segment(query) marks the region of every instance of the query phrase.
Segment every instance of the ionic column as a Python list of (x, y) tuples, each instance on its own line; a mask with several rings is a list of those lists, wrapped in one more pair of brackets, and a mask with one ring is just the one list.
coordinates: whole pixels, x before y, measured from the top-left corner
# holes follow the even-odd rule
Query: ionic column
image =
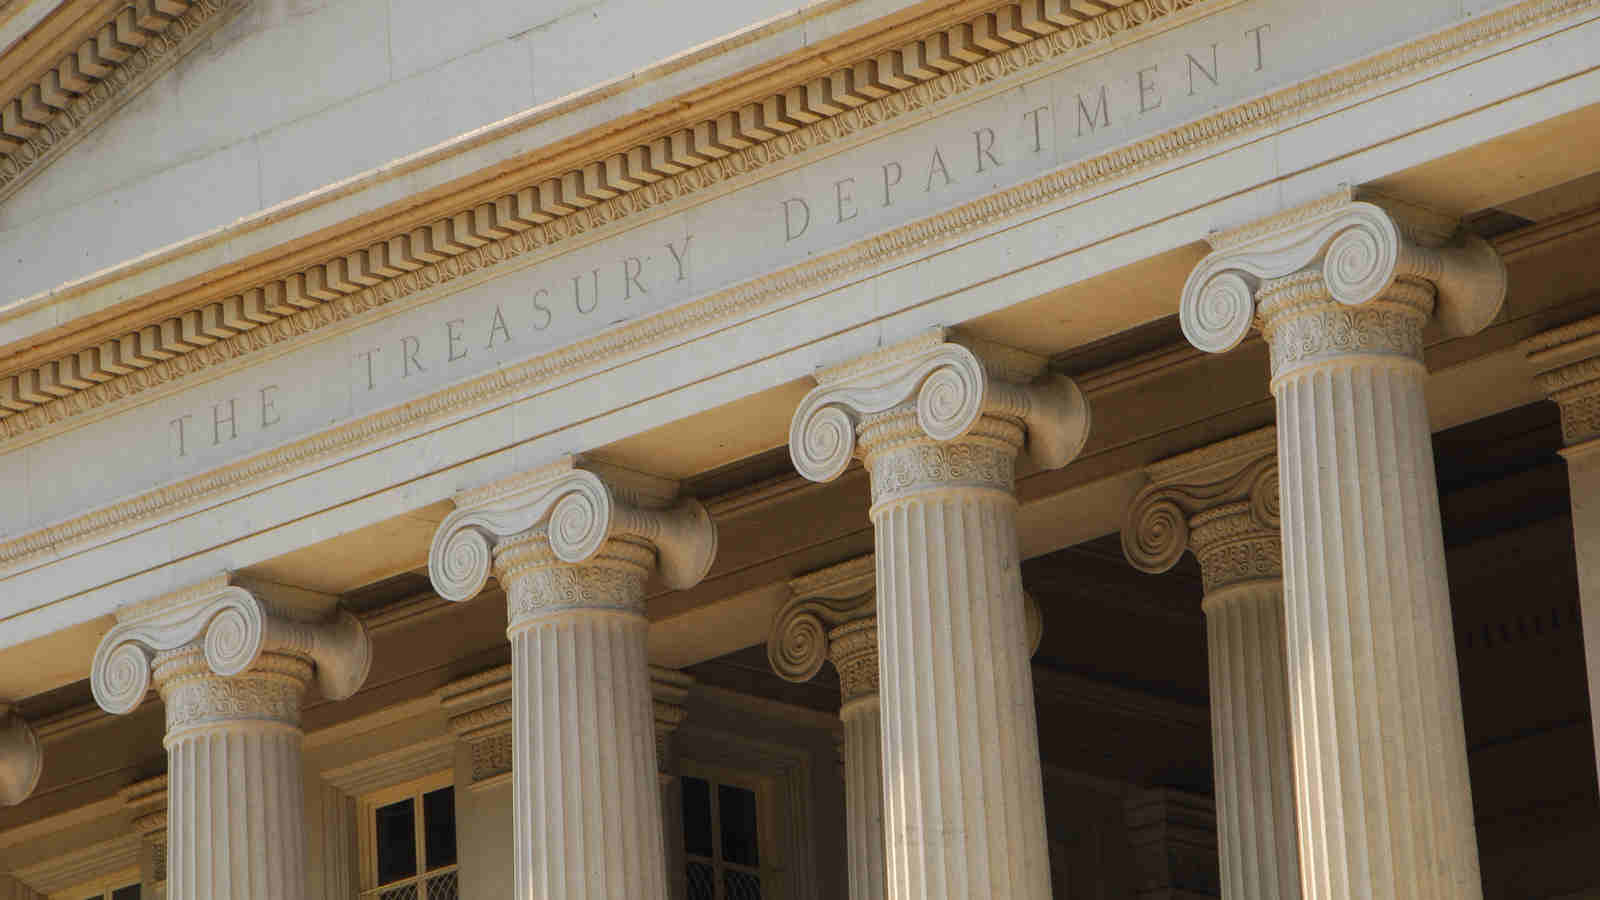
[(96, 702), (110, 714), (128, 713), (142, 702), (153, 680), (166, 706), (168, 765), (167, 896), (173, 900), (256, 900), (265, 897), (304, 900), (308, 887), (299, 713), (304, 691), (314, 678), (325, 697), (338, 700), (352, 695), (366, 678), (372, 650), (365, 628), (346, 611), (328, 623), (310, 610), (274, 603), (221, 577), (192, 589), (119, 609), (117, 622), (96, 650), (91, 680)]
[(937, 331), (818, 374), (819, 385), (802, 402), (791, 425), (790, 452), (799, 473), (818, 482), (838, 476), (859, 449), (871, 476), (874, 521), (888, 896), (897, 900), (955, 900), (959, 898), (1034, 900), (1050, 897), (1041, 775), (1015, 521), (1014, 456), (1024, 446), (1044, 468), (1063, 465), (1075, 456), (1087, 434), (1088, 413), (1081, 392), (1066, 378), (1042, 376), (1044, 359)]
[(506, 592), (512, 657), (515, 896), (519, 900), (627, 898), (666, 900), (666, 888), (649, 669), (646, 654), (645, 582), (658, 569), (667, 587), (682, 588), (697, 583), (709, 568), (716, 550), (715, 528), (703, 507), (690, 500), (669, 507), (676, 485), (610, 469), (605, 479), (569, 459), (527, 474), (462, 494), (435, 536), (430, 555), (430, 576), (439, 595), (459, 602), (479, 593), (491, 570)]
[(24, 719), (8, 704), (0, 703), (0, 806), (13, 806), (19, 804), (34, 792), (42, 773), (43, 759), (41, 746), (37, 735)]
[(1215, 249), (1190, 276), (1182, 298), (1181, 319), (1186, 335), (1199, 348), (1220, 353), (1237, 344), (1257, 318), (1270, 348), (1278, 433), (1288, 661), (1303, 894), (1311, 900), (1477, 898), (1481, 893), (1451, 614), (1424, 388), (1423, 327), (1432, 319), (1446, 335), (1473, 334), (1495, 317), (1505, 293), (1505, 269), (1491, 247), (1474, 237), (1456, 238), (1454, 224), (1399, 205), (1362, 202), (1344, 190), (1333, 197), (1212, 239)]
[[(1524, 341), (1522, 346), (1537, 373), (1536, 382), (1560, 408), (1569, 489), (1580, 596), (1580, 610), (1591, 712), (1600, 701), (1600, 451), (1600, 388), (1600, 315), (1544, 332)], [(1600, 716), (1591, 715), (1598, 755), (1600, 752)]]
[(873, 590), (876, 575), (873, 557), (867, 556), (790, 581), (793, 596), (776, 618), (768, 643), (768, 658), (776, 674), (790, 681), (805, 682), (817, 674), (825, 660), (832, 660), (839, 675), (841, 699), (840, 716), (843, 723), (842, 756), (844, 767), (849, 900), (882, 900), (886, 897), (885, 878), (883, 768), (880, 717), (877, 621)]
[(1189, 548), (1202, 567), (1208, 646), (1218, 848), (1224, 900), (1297, 900), (1301, 896), (1286, 659), (1275, 429), (1267, 428), (1164, 461), (1147, 469), (1152, 481), (1132, 502), (1122, 536), (1126, 557), (1139, 569), (1150, 572), (1168, 571)]

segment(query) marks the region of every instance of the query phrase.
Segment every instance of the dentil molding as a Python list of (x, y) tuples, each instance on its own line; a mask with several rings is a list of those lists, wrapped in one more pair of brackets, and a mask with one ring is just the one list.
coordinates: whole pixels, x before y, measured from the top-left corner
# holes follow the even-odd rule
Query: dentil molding
[(25, 720), (9, 704), (0, 704), (0, 806), (14, 806), (26, 799), (36, 787), (42, 774), (43, 762), (42, 748), (38, 736)]
[(314, 666), (314, 676), (325, 698), (338, 701), (353, 695), (367, 678), (373, 650), (366, 629), (354, 615), (341, 609), (330, 623), (301, 622), (273, 609), (251, 591), (230, 583), (226, 574), (189, 589), (117, 610), (118, 622), (98, 644), (91, 670), (91, 687), (97, 703), (110, 714), (128, 713), (141, 703), (150, 687), (155, 656), (185, 649), (198, 649), (206, 671), (225, 678), (239, 675), (262, 663), (264, 654), (304, 660)]
[(0, 99), (0, 203), (16, 193), (28, 181), (155, 80), (247, 4), (249, 0), (134, 0), (123, 4), (72, 51), (13, 98)]
[(794, 467), (809, 480), (823, 482), (837, 478), (857, 454), (857, 427), (869, 417), (910, 406), (922, 433), (940, 444), (966, 437), (984, 416), (1017, 422), (1025, 428), (1025, 449), (1041, 468), (1060, 468), (1076, 456), (1087, 439), (1091, 419), (1086, 398), (1074, 382), (1064, 376), (1044, 373), (1044, 359), (1012, 349), (969, 339), (949, 329), (936, 330), (816, 374), (818, 384), (801, 402), (791, 422), (789, 445)]
[[(1180, 322), (1187, 340), (1203, 351), (1222, 354), (1239, 345), (1257, 319), (1257, 300), (1264, 283), (1302, 273), (1341, 305), (1359, 308), (1392, 291), (1401, 280), (1431, 281), (1437, 293), (1433, 313), (1447, 336), (1474, 335), (1497, 316), (1506, 292), (1506, 269), (1498, 254), (1484, 239), (1460, 231), (1456, 222), (1388, 198), (1371, 198), (1346, 187), (1329, 196), (1210, 238), (1214, 250), (1187, 277), (1180, 303)], [(1354, 319), (1344, 329), (1359, 331), (1362, 323)]]
[[(457, 509), (442, 521), (430, 546), (429, 573), (436, 592), (445, 599), (460, 603), (479, 594), (496, 564), (495, 549), (501, 541), (542, 529), (549, 550), (559, 562), (574, 565), (593, 560), (608, 546), (618, 552), (654, 556), (637, 560), (644, 569), (653, 560), (668, 588), (683, 589), (698, 583), (711, 568), (717, 548), (716, 528), (707, 510), (695, 499), (666, 505), (677, 488), (670, 482), (572, 457), (568, 457), (541, 468), (456, 496)], [(508, 587), (508, 603), (516, 605), (515, 591)], [(618, 543), (645, 548), (638, 551), (621, 549)], [(616, 571), (624, 578), (626, 565)]]
[[(210, 369), (242, 365), (256, 353), (528, 254), (555, 254), (573, 238), (607, 228), (725, 182), (755, 180), (790, 156), (865, 132), (889, 128), (898, 117), (954, 101), (999, 79), (1114, 43), (1127, 29), (1175, 15), (1207, 0), (1134, 0), (1125, 7), (995, 53), (980, 45), (971, 62), (715, 159), (660, 179), (518, 231), (524, 221), (497, 218), (511, 195), (222, 298), (100, 344), (0, 378), (0, 441), (71, 427), (73, 418), (130, 403), (136, 396)], [(740, 285), (324, 433), (0, 544), (0, 565), (11, 566), (300, 467), (585, 369), (599, 361), (639, 351), (720, 321), (729, 321), (847, 277), (916, 253), (1195, 151), (1300, 118), (1361, 91), (1423, 71), (1593, 5), (1597, 0), (1526, 0), (1148, 138), (1096, 155), (1025, 183)], [(948, 30), (925, 39), (949, 48)], [(570, 173), (552, 180), (572, 184)]]

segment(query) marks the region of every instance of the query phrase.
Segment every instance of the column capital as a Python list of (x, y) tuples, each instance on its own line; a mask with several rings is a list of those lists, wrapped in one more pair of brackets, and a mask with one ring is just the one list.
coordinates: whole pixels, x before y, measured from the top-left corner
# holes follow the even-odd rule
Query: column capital
[(1150, 481), (1131, 501), (1122, 532), (1122, 544), (1126, 558), (1135, 568), (1152, 573), (1168, 571), (1188, 549), (1194, 552), (1201, 565), (1207, 593), (1230, 584), (1282, 577), (1276, 428), (1268, 427), (1158, 462), (1146, 468)]
[(1534, 370), (1536, 383), (1560, 408), (1564, 441), (1568, 455), (1582, 445), (1590, 445), (1600, 434), (1600, 316), (1594, 316), (1536, 334), (1522, 341), (1521, 347)]
[(43, 769), (42, 748), (36, 733), (10, 704), (0, 703), (0, 806), (15, 806), (30, 796), (37, 785)]
[[(480, 592), (492, 570), (512, 581), (515, 572), (592, 563), (626, 577), (642, 579), (651, 567), (658, 567), (664, 582), (672, 589), (690, 588), (704, 577), (715, 558), (717, 539), (715, 526), (704, 506), (691, 499), (672, 504), (676, 483), (569, 456), (552, 464), (456, 496), (457, 509), (440, 524), (430, 548), (429, 571), (436, 593), (451, 601), (465, 601)], [(508, 600), (515, 610), (518, 602), (511, 585), (507, 585)], [(575, 602), (588, 591), (572, 584)]]
[[(149, 690), (158, 663), (162, 682), (190, 681), (193, 676), (229, 678), (266, 667), (287, 678), (314, 676), (324, 696), (332, 700), (346, 699), (359, 689), (370, 670), (372, 647), (366, 628), (348, 611), (339, 611), (326, 623), (296, 602), (307, 592), (295, 591), (283, 602), (271, 603), (224, 574), (187, 589), (123, 607), (116, 612), (117, 623), (98, 645), (91, 670), (91, 687), (97, 703), (109, 713), (124, 714), (136, 708)], [(180, 718), (228, 718), (227, 711), (252, 698), (209, 696), (187, 698), (200, 706), (179, 712), (168, 697), (169, 729)]]
[(876, 442), (881, 446), (920, 438), (942, 445), (982, 429), (981, 419), (997, 419), (1022, 427), (1021, 444), (1042, 468), (1059, 468), (1072, 460), (1081, 449), (1089, 431), (1089, 411), (1085, 398), (1074, 382), (1064, 376), (1047, 374), (1043, 357), (971, 338), (942, 328), (816, 373), (817, 386), (800, 403), (790, 427), (790, 453), (796, 469), (809, 480), (824, 482), (839, 476), (857, 453), (857, 428), (886, 414), (901, 413), (907, 420), (890, 439)]
[(802, 682), (812, 679), (830, 657), (839, 670), (843, 702), (878, 693), (875, 585), (876, 573), (874, 556), (866, 555), (789, 581), (792, 598), (776, 616), (768, 641), (768, 659), (775, 673), (789, 681)]
[[(1181, 296), (1180, 321), (1187, 339), (1200, 350), (1221, 354), (1238, 345), (1258, 319), (1257, 299), (1270, 292), (1277, 300), (1261, 308), (1264, 330), (1271, 331), (1276, 319), (1297, 322), (1292, 340), (1274, 341), (1273, 373), (1304, 360), (1354, 351), (1420, 353), (1421, 325), (1432, 313), (1448, 337), (1476, 334), (1497, 316), (1508, 283), (1504, 264), (1495, 250), (1479, 237), (1461, 232), (1457, 221), (1389, 197), (1344, 187), (1330, 195), (1251, 224), (1211, 235), (1212, 252), (1190, 273)], [(1421, 282), (1430, 285), (1435, 295), (1413, 316), (1406, 311), (1421, 300), (1402, 295), (1402, 307), (1386, 315), (1347, 316), (1322, 328), (1310, 328), (1301, 314), (1323, 299), (1334, 301), (1333, 310), (1314, 309), (1320, 316), (1341, 307), (1362, 307), (1396, 293), (1407, 295), (1402, 285)]]

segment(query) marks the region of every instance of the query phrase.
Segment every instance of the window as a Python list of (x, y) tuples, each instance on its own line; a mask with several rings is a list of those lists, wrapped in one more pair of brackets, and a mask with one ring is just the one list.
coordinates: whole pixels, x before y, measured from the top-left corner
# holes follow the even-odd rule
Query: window
[(362, 799), (362, 897), (377, 900), (455, 900), (458, 896), (457, 855), (454, 793), (449, 772), (379, 792)]
[(766, 779), (685, 766), (689, 773), (681, 776), (683, 826), (688, 900), (774, 900), (774, 866), (768, 798), (770, 791)]

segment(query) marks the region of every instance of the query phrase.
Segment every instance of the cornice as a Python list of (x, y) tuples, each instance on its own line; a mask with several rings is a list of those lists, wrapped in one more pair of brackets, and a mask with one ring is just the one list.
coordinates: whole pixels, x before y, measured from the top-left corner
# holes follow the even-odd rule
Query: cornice
[[(205, 496), (239, 489), (322, 458), (337, 456), (561, 379), (579, 377), (591, 367), (760, 310), (774, 308), (848, 276), (927, 249), (1144, 168), (1293, 119), (1390, 78), (1406, 76), (1549, 20), (1595, 5), (1598, 0), (1530, 0), (1232, 107), (1163, 133), (1080, 161), (1045, 176), (729, 289), (306, 439), (1, 544), (0, 567), (11, 568), (34, 557), (186, 507)], [(224, 338), (202, 337), (211, 342), (100, 384), (72, 377), (82, 353), (0, 379), (0, 388), (19, 398), (23, 380), (62, 393), (0, 419), (0, 443), (51, 429), (92, 411), (108, 412), (128, 399), (199, 372), (247, 362), (251, 355), (535, 251), (542, 253), (582, 235), (616, 227), (616, 222), (726, 181), (755, 179), (790, 155), (886, 126), (891, 119), (935, 105), (1066, 55), (1097, 51), (1128, 27), (1222, 0), (1136, 0), (1120, 10), (996, 53), (985, 53), (979, 61), (631, 191), (363, 287), (348, 280), (352, 254), (271, 282), (141, 330), (131, 349), (142, 353), (140, 340), (161, 341), (219, 323), (231, 329), (262, 309), (269, 290), (276, 299), (293, 296), (310, 307)], [(391, 271), (372, 262), (393, 244), (415, 263), (409, 236), (421, 232), (455, 235), (454, 228), (502, 227), (497, 200), (364, 250), (363, 279)], [(325, 301), (305, 292), (308, 283), (322, 292), (355, 288)], [(582, 185), (582, 175), (542, 180)], [(523, 209), (510, 194), (502, 199), (508, 208)], [(485, 232), (470, 231), (475, 243)]]
[(1592, 316), (1536, 334), (1522, 341), (1520, 346), (1535, 372), (1535, 383), (1560, 407), (1564, 440), (1569, 456), (1574, 452), (1588, 452), (1587, 444), (1600, 435), (1600, 316)]
[(138, 0), (119, 4), (111, 16), (89, 21), (90, 30), (72, 51), (11, 96), (0, 101), (0, 202), (4, 202), (39, 172), (166, 71), (249, 1), (239, 0)]
[(136, 833), (122, 836), (17, 869), (15, 876), (43, 895), (52, 895), (89, 880), (137, 866), (141, 839)]

